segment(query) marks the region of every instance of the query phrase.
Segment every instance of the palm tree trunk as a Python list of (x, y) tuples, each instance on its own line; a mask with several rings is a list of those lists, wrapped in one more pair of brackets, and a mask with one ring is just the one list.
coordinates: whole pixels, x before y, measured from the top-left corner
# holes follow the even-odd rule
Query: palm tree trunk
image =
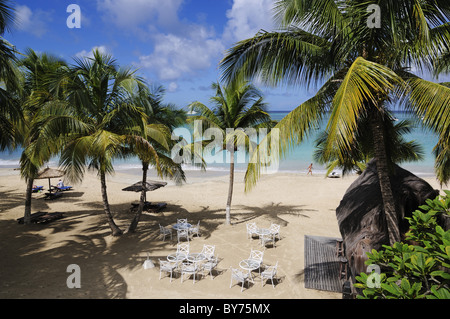
[(227, 201), (226, 210), (226, 225), (230, 225), (231, 223), (230, 213), (231, 207), (234, 179), (234, 148), (233, 148), (229, 150), (230, 152), (230, 169), (229, 188)]
[(387, 228), (389, 236), (390, 245), (400, 241), (400, 231), (398, 217), (395, 206), (395, 201), (391, 185), (389, 173), (390, 167), (386, 152), (385, 139), (384, 133), (383, 118), (379, 111), (374, 111), (372, 117), (371, 126), (373, 137), (376, 164), (381, 193), (384, 209), (384, 213), (386, 220)]
[(24, 224), (28, 225), (29, 224), (31, 223), (31, 207), (32, 195), (32, 191), (34, 180), (33, 178), (28, 178), (26, 192), (25, 206), (24, 219)]
[[(135, 232), (142, 213), (145, 204), (146, 198), (146, 191), (144, 187), (143, 188), (141, 192), (139, 205), (138, 209), (127, 231), (128, 232)], [(142, 171), (143, 169), (142, 181), (142, 185), (146, 185), (147, 173), (149, 165), (149, 164), (143, 161), (142, 166), (143, 164)]]
[(101, 190), (103, 202), (104, 210), (107, 220), (112, 232), (112, 236), (117, 236), (122, 235), (122, 231), (115, 223), (110, 210), (107, 193), (106, 180), (105, 174), (104, 172), (100, 172), (101, 186)]

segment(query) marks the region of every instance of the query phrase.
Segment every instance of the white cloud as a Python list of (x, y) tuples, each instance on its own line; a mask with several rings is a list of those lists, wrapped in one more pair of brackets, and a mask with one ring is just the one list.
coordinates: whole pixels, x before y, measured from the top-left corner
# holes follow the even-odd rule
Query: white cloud
[(218, 60), (225, 49), (220, 39), (216, 38), (212, 32), (201, 26), (191, 25), (188, 34), (184, 36), (180, 36), (173, 34), (159, 34), (154, 37), (155, 43), (154, 49), (152, 53), (148, 55), (144, 55), (139, 58), (139, 66), (155, 72), (160, 80), (172, 81), (196, 75), (200, 71), (205, 70), (212, 66)]
[(17, 29), (21, 31), (28, 32), (38, 37), (42, 37), (47, 31), (47, 27), (45, 21), (51, 21), (50, 13), (40, 10), (36, 10), (34, 13), (27, 5), (20, 5), (15, 8), (16, 12), (16, 16), (15, 17), (17, 25)]
[(273, 0), (234, 0), (232, 8), (226, 12), (227, 18), (229, 19), (225, 28), (223, 38), (227, 43), (231, 42), (231, 43), (253, 37), (256, 33), (262, 29), (269, 31), (274, 30), (273, 15), (272, 9), (274, 4)]
[(175, 92), (178, 88), (178, 84), (175, 82), (171, 82), (168, 87), (168, 92)]
[(152, 25), (169, 26), (178, 21), (178, 10), (183, 1), (183, 0), (109, 0), (97, 0), (97, 8), (105, 13), (105, 18), (110, 23), (122, 27), (130, 29), (136, 28), (144, 24), (147, 26)]
[(92, 58), (93, 56), (93, 51), (96, 50), (103, 54), (108, 53), (110, 53), (106, 46), (102, 45), (100, 46), (95, 46), (89, 51), (83, 50), (75, 54), (75, 57), (82, 58)]

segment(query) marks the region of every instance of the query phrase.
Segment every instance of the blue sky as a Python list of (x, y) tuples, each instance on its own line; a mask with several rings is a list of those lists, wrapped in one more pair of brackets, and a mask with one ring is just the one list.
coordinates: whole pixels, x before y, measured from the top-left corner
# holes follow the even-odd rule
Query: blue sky
[[(72, 57), (88, 56), (94, 47), (113, 55), (120, 65), (133, 67), (151, 84), (162, 85), (166, 90), (165, 101), (173, 103), (182, 108), (197, 100), (208, 105), (210, 96), (215, 93), (209, 86), (220, 78), (218, 65), (226, 50), (238, 41), (254, 36), (260, 29), (273, 30), (272, 8), (274, 0), (27, 0), (11, 0), (16, 10), (18, 25), (6, 38), (21, 51), (29, 47), (38, 52), (47, 52), (65, 59), (68, 63), (72, 62)], [(313, 95), (318, 88), (286, 87), (270, 88), (259, 85), (264, 94), (270, 110), (291, 110)], [(70, 15), (66, 8), (71, 4), (78, 4), (81, 10), (81, 28), (68, 29), (66, 22)], [(450, 81), (450, 75), (439, 80)]]
[[(212, 82), (217, 81), (220, 76), (218, 65), (226, 50), (239, 40), (251, 37), (261, 29), (270, 30), (274, 29), (271, 11), (273, 0), (66, 0), (17, 0), (12, 3), (15, 8), (18, 24), (13, 31), (4, 36), (22, 52), (29, 47), (38, 52), (47, 52), (62, 58), (71, 63), (74, 56), (88, 56), (94, 47), (113, 55), (120, 65), (129, 66), (138, 69), (138, 74), (142, 76), (150, 83), (164, 86), (166, 90), (165, 102), (175, 103), (180, 109), (197, 100), (208, 105), (208, 99), (214, 93), (210, 87)], [(281, 87), (276, 89), (258, 86), (264, 93), (270, 110), (291, 110), (313, 95), (314, 91), (301, 88)], [(78, 4), (81, 10), (81, 28), (68, 28), (66, 22), (71, 13), (66, 10), (70, 4)]]

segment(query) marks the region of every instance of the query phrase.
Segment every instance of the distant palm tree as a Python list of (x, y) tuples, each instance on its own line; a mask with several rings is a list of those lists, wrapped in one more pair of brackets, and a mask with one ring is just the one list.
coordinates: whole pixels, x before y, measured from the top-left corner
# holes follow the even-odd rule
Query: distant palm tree
[[(266, 110), (266, 105), (263, 101), (263, 97), (259, 90), (247, 82), (233, 82), (223, 88), (217, 83), (212, 83), (212, 88), (217, 93), (210, 99), (214, 106), (212, 109), (197, 101), (190, 104), (189, 108), (193, 111), (200, 114), (189, 118), (190, 123), (198, 120), (202, 121), (204, 130), (209, 127), (219, 129), (222, 135), (225, 139), (220, 146), (224, 150), (228, 151), (230, 155), (230, 168), (228, 196), (226, 206), (226, 225), (232, 224), (230, 214), (234, 180), (234, 174), (236, 145), (242, 145), (251, 143), (241, 129), (256, 128), (271, 128), (274, 124)], [(234, 130), (231, 133), (226, 131), (228, 129)]]
[[(174, 162), (170, 155), (170, 148), (174, 142), (170, 139), (172, 130), (181, 125), (186, 123), (186, 112), (182, 110), (176, 109), (173, 104), (163, 104), (164, 89), (161, 87), (151, 87), (132, 92), (130, 102), (142, 108), (147, 117), (147, 125), (143, 126), (144, 131), (139, 131), (140, 127), (133, 133), (140, 136), (151, 144), (157, 153), (157, 158), (151, 153), (130, 148), (132, 154), (137, 154), (142, 163), (142, 184), (145, 185), (147, 181), (147, 174), (150, 166), (158, 167), (158, 171), (162, 177), (168, 177), (174, 180), (178, 185), (186, 180), (185, 175), (180, 163)], [(128, 228), (127, 232), (134, 232), (137, 226), (145, 204), (146, 192), (144, 187), (141, 192), (140, 201), (138, 208), (134, 217)]]
[[(446, 51), (450, 42), (450, 1), (425, 0), (421, 1), (397, 0), (368, 1), (364, 0), (280, 0), (275, 3), (275, 17), (280, 26), (280, 31), (274, 32), (261, 31), (253, 38), (241, 41), (231, 48), (221, 63), (224, 81), (232, 81), (236, 78), (256, 78), (267, 83), (311, 84), (325, 81), (315, 96), (300, 105), (278, 123), (281, 142), (279, 155), (285, 154), (291, 146), (301, 142), (311, 128), (316, 126), (327, 112), (331, 112), (327, 128), (326, 157), (333, 153), (342, 159), (354, 144), (359, 118), (365, 116), (370, 119), (370, 124), (366, 129), (372, 131), (374, 152), (390, 244), (400, 241), (399, 214), (396, 210), (390, 179), (393, 175), (392, 163), (387, 155), (386, 141), (390, 138), (384, 133), (384, 113), (388, 110), (390, 101), (397, 98), (420, 117), (424, 117), (424, 123), (437, 131), (449, 133), (450, 121), (450, 89), (442, 85), (424, 80), (409, 72), (409, 68), (416, 66), (420, 70), (433, 67), (432, 61), (441, 53)], [(372, 19), (372, 12), (367, 7), (375, 3), (380, 10), (380, 27), (372, 28), (368, 22)], [(248, 165), (247, 184), (255, 184), (259, 167), (258, 163)], [(446, 143), (440, 143), (439, 153), (445, 152)], [(446, 182), (450, 176), (442, 176), (437, 172), (441, 182)], [(437, 165), (445, 164), (437, 159)]]
[[(360, 173), (365, 170), (368, 162), (374, 157), (373, 138), (370, 130), (363, 129), (368, 126), (370, 120), (367, 118), (361, 118), (359, 122), (354, 144), (344, 153), (344, 157), (338, 157), (339, 152), (333, 153), (333, 150), (328, 157), (325, 157), (326, 151), (328, 135), (326, 131), (322, 132), (316, 140), (316, 145), (317, 149), (314, 153), (314, 160), (320, 164), (327, 164), (327, 169), (326, 176), (328, 176), (331, 172), (337, 168), (342, 169), (342, 174), (345, 175), (356, 171)], [(385, 114), (384, 127), (385, 135), (390, 137), (386, 142), (387, 152), (390, 162), (398, 164), (404, 162), (410, 162), (423, 160), (423, 148), (415, 141), (405, 141), (404, 135), (411, 132), (412, 125), (411, 121), (406, 120), (395, 123), (390, 114)]]
[(139, 127), (143, 129), (146, 124), (146, 116), (142, 109), (129, 102), (129, 96), (125, 87), (133, 83), (143, 87), (143, 81), (136, 76), (132, 70), (119, 68), (114, 59), (109, 55), (102, 54), (97, 50), (93, 50), (93, 58), (75, 59), (75, 64), (61, 72), (52, 83), (53, 88), (58, 92), (64, 92), (68, 106), (67, 112), (72, 112), (72, 122), (67, 127), (67, 134), (66, 144), (61, 154), (60, 163), (66, 172), (66, 176), (74, 181), (79, 180), (83, 177), (85, 168), (97, 170), (101, 183), (101, 189), (104, 211), (113, 236), (122, 235), (122, 231), (116, 224), (112, 216), (107, 194), (106, 175), (114, 171), (113, 160), (127, 155), (127, 145), (133, 144), (141, 150), (151, 153), (157, 158), (157, 153), (151, 144), (147, 143), (137, 135), (132, 134), (132, 128)]

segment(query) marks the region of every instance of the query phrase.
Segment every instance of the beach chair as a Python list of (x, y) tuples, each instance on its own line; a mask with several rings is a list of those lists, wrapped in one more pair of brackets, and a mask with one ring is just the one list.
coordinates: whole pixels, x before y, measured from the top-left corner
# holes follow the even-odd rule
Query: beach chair
[(178, 262), (171, 262), (159, 259), (160, 267), (160, 275), (159, 279), (161, 280), (161, 276), (162, 272), (170, 273), (170, 282), (172, 282), (173, 273), (174, 273), (178, 266)]
[(279, 240), (281, 239), (280, 234), (280, 230), (281, 226), (277, 224), (273, 224), (273, 222), (269, 228), (270, 232), (274, 235), (274, 238), (278, 238)]
[(189, 229), (190, 235), (191, 233), (193, 237), (194, 234), (196, 234), (198, 238), (200, 236), (199, 231), (200, 233), (200, 222), (199, 220), (196, 226), (194, 226), (190, 227)]
[(277, 274), (278, 260), (275, 265), (271, 266), (267, 266), (261, 273), (261, 285), (263, 288), (264, 284), (264, 280), (266, 280), (270, 279), (272, 283), (273, 288), (275, 288), (273, 280)]
[(214, 279), (212, 274), (212, 270), (215, 269), (219, 261), (218, 256), (211, 256), (211, 257), (207, 259), (207, 261), (202, 264), (202, 269), (210, 273), (211, 279)]
[(179, 243), (181, 238), (186, 238), (189, 243), (190, 238), (190, 234), (188, 229), (178, 229), (177, 232), (177, 239)]
[(241, 293), (243, 291), (244, 283), (249, 280), (249, 274), (242, 271), (238, 269), (231, 267), (230, 266), (231, 274), (230, 289), (232, 286), (233, 280), (238, 281), (236, 282), (242, 283), (241, 289)]
[(58, 191), (67, 191), (72, 189), (72, 186), (60, 186), (62, 187), (55, 186), (55, 189)]
[(215, 247), (215, 245), (205, 245), (207, 244), (203, 245), (203, 250), (202, 248), (201, 254), (205, 255), (205, 257), (207, 260), (213, 257), (214, 257)]
[(34, 193), (39, 192), (44, 190), (44, 187), (42, 186), (36, 186), (32, 188), (32, 192)]
[(198, 263), (195, 263), (183, 262), (181, 266), (181, 283), (183, 282), (184, 274), (193, 275), (193, 283), (195, 283), (196, 275), (199, 269), (199, 267)]
[(257, 232), (257, 227), (255, 222), (251, 222), (246, 224), (247, 230), (247, 235), (250, 239), (254, 236), (252, 235), (257, 235), (256, 230)]
[(264, 251), (255, 250), (251, 249), (250, 255), (248, 259), (253, 261), (257, 262), (259, 266), (258, 271), (259, 269), (259, 273), (261, 273), (260, 271), (263, 260)]
[(172, 230), (163, 226), (162, 227), (159, 223), (160, 231), (160, 235), (163, 236), (163, 241), (165, 241), (165, 237), (169, 234), (172, 241)]
[(264, 234), (260, 236), (260, 244), (265, 248), (267, 244), (271, 244), (273, 248), (277, 247), (275, 245), (275, 235), (271, 233), (272, 234)]
[(177, 250), (176, 254), (183, 254), (186, 258), (189, 254), (190, 248), (189, 246), (189, 243), (180, 243), (182, 244), (177, 244)]

